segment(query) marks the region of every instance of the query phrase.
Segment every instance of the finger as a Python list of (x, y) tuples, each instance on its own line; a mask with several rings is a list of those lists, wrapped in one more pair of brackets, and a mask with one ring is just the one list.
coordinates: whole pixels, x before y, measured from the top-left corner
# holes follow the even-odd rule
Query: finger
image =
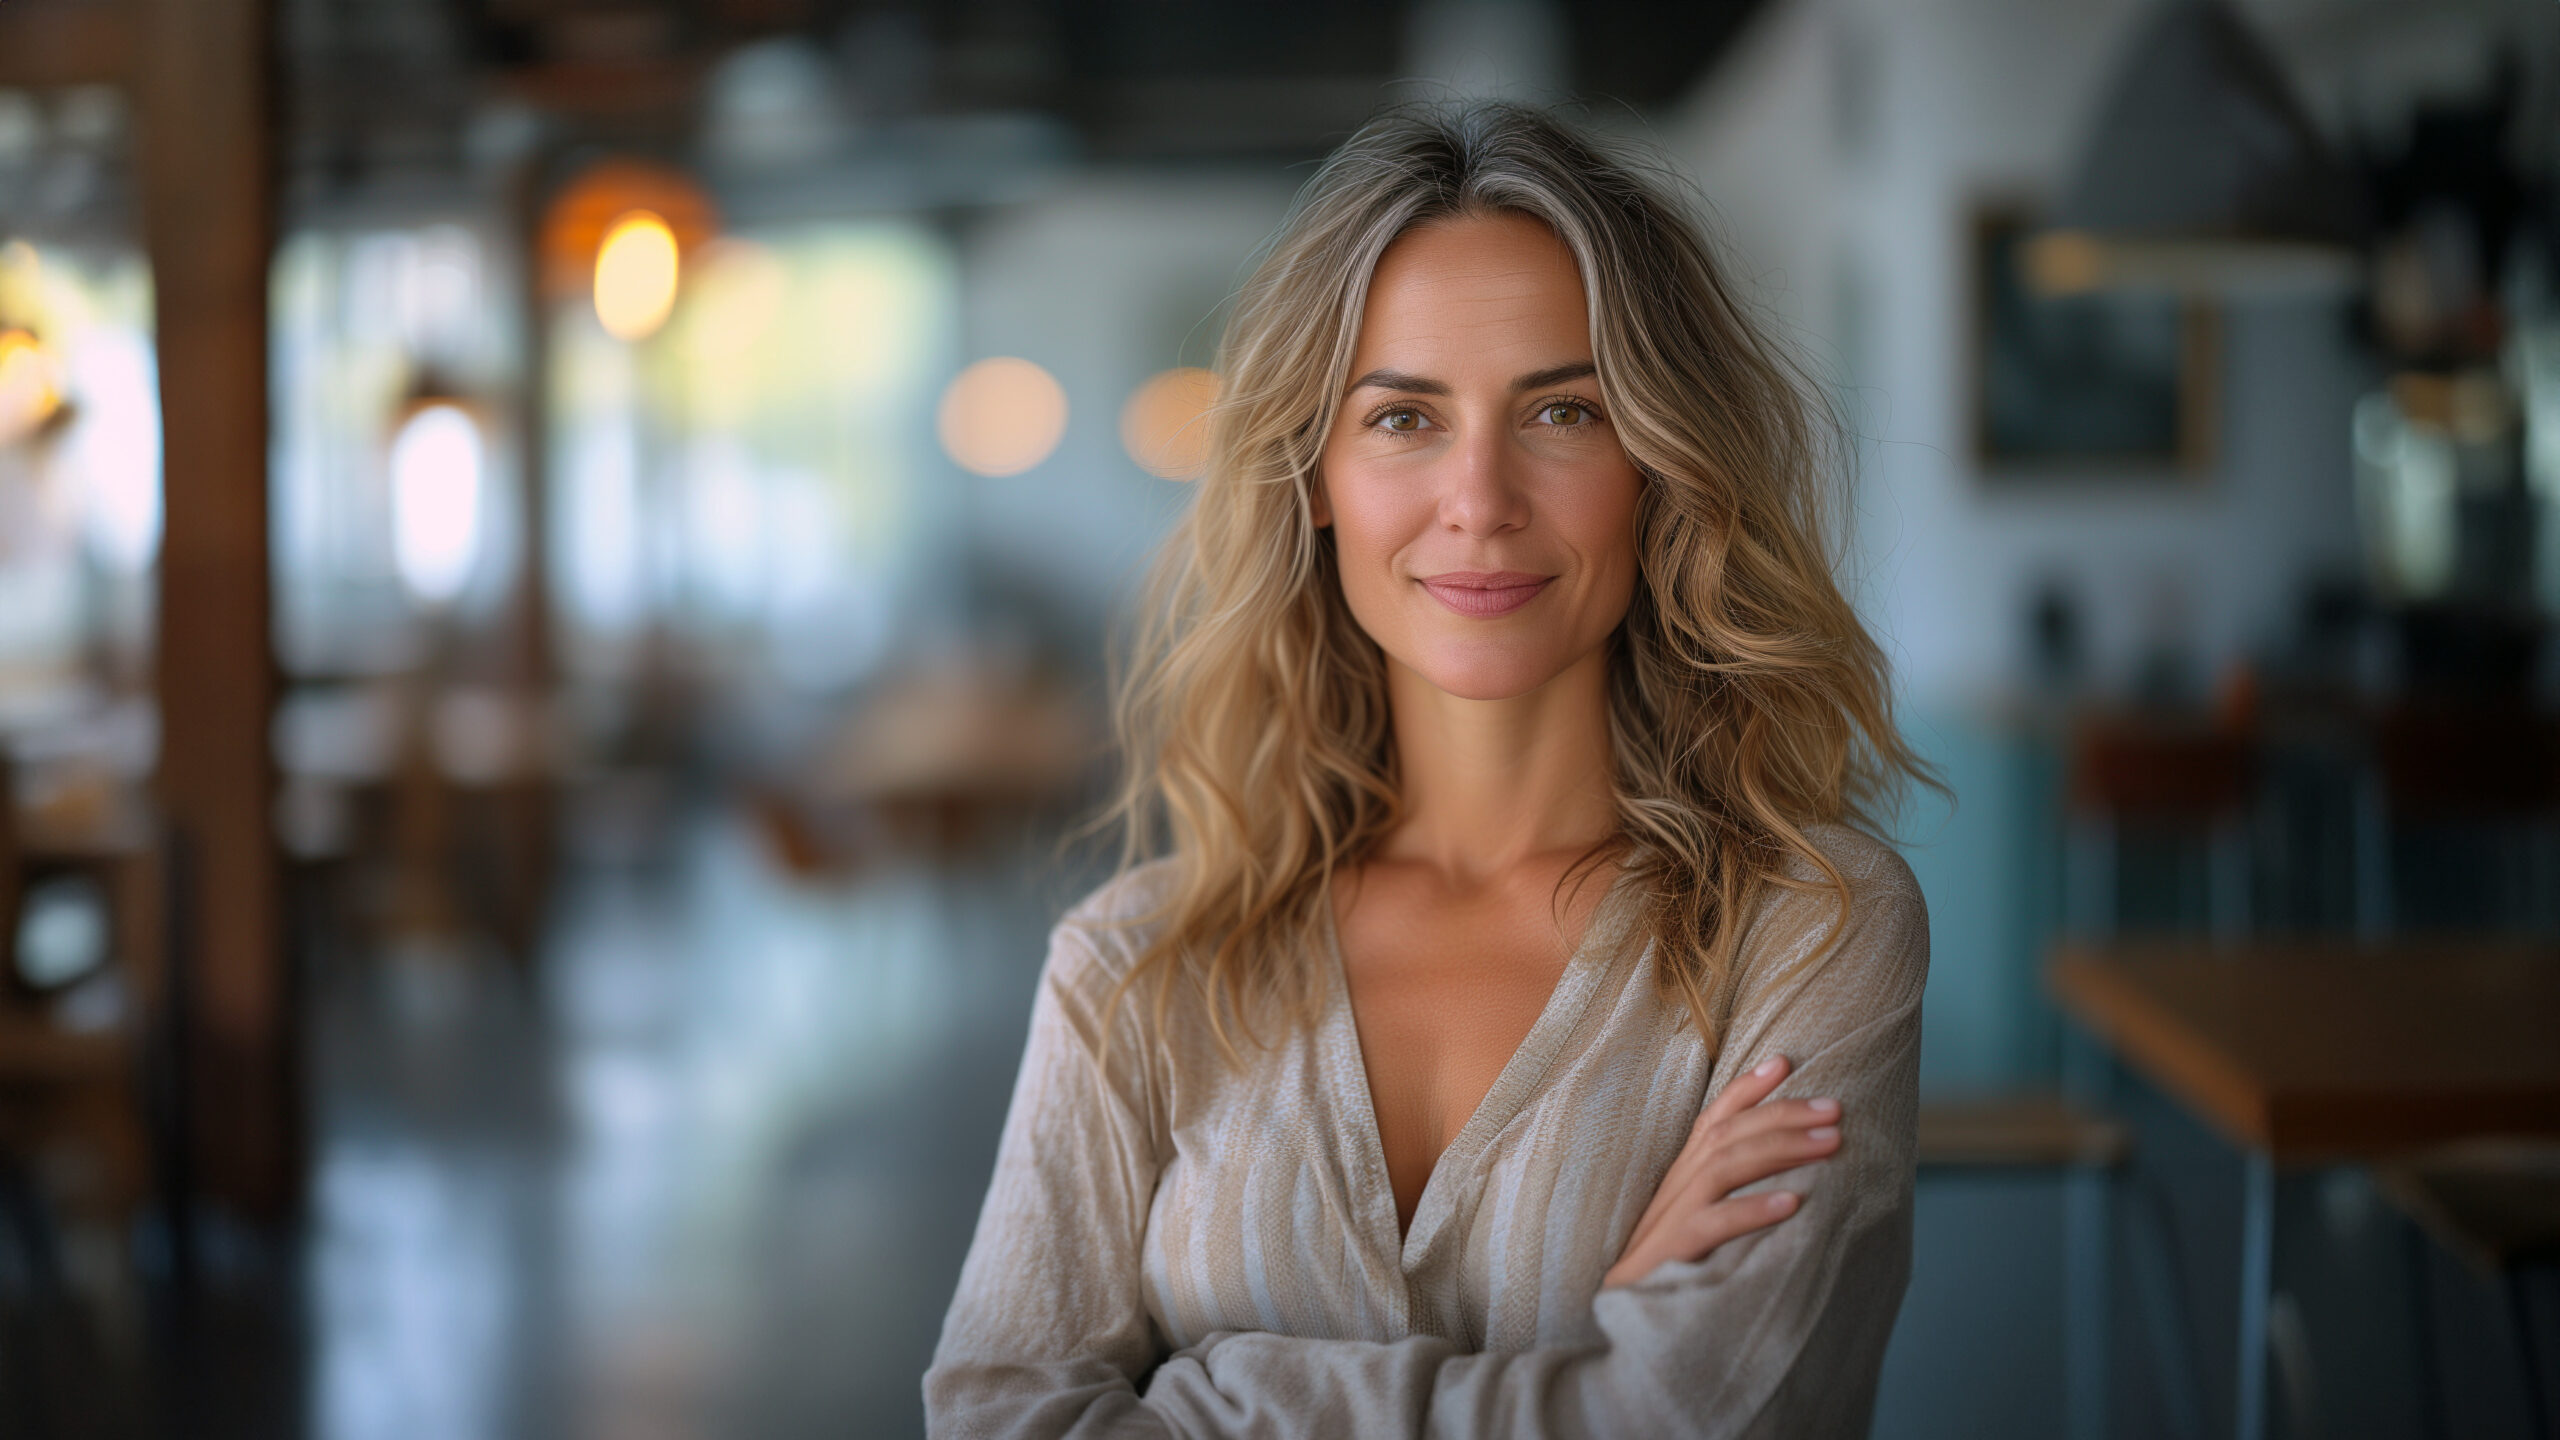
[[(1838, 1123), (1841, 1107), (1832, 1096), (1809, 1099), (1766, 1100), (1710, 1128), (1693, 1133), (1657, 1187), (1656, 1200), (1691, 1186), (1722, 1150), (1764, 1133), (1780, 1130), (1801, 1131)], [(1644, 1220), (1651, 1220), (1655, 1207), (1649, 1205)]]
[(1720, 1121), (1713, 1133), (1715, 1138), (1711, 1143), (1728, 1143), (1734, 1138), (1776, 1128), (1810, 1128), (1817, 1125), (1837, 1123), (1843, 1106), (1835, 1097), (1819, 1096), (1807, 1098), (1771, 1098)]
[(1710, 1128), (1716, 1123), (1756, 1104), (1775, 1090), (1791, 1070), (1791, 1062), (1785, 1055), (1774, 1055), (1734, 1078), (1701, 1113), (1693, 1132)]
[(1675, 1228), (1682, 1239), (1674, 1252), (1683, 1260), (1698, 1260), (1734, 1238), (1767, 1227), (1794, 1214), (1800, 1206), (1800, 1197), (1792, 1191), (1774, 1190), (1750, 1195), (1730, 1197), (1691, 1213), (1687, 1224)]
[(1766, 1133), (1791, 1130), (1799, 1131), (1824, 1126), (1838, 1126), (1842, 1108), (1837, 1100), (1828, 1096), (1808, 1099), (1771, 1099), (1728, 1119), (1700, 1139), (1698, 1149), (1711, 1154)]
[[(1731, 1081), (1715, 1100), (1702, 1109), (1688, 1137), (1639, 1218), (1624, 1253), (1631, 1255), (1643, 1245), (1679, 1196), (1694, 1189), (1709, 1163), (1731, 1135), (1747, 1134), (1769, 1126), (1791, 1125), (1801, 1129), (1836, 1120), (1839, 1106), (1833, 1099), (1771, 1101), (1767, 1097), (1793, 1071), (1790, 1058), (1775, 1054)], [(1727, 1190), (1748, 1180), (1728, 1183)]]
[(1773, 1131), (1720, 1150), (1699, 1180), (1693, 1183), (1707, 1199), (1721, 1199), (1750, 1184), (1835, 1154), (1841, 1143), (1837, 1126), (1822, 1126), (1807, 1130), (1792, 1129)]
[(1774, 1224), (1796, 1212), (1800, 1197), (1783, 1190), (1731, 1198), (1684, 1212), (1678, 1223), (1664, 1226), (1649, 1243), (1633, 1247), (1604, 1277), (1604, 1289), (1642, 1280), (1664, 1262), (1701, 1260), (1728, 1241)]

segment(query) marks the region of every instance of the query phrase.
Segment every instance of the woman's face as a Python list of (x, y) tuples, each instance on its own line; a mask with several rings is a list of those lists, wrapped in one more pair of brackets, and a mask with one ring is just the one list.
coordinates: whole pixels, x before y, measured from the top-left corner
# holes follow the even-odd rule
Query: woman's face
[(1639, 570), (1633, 528), (1642, 477), (1619, 443), (1596, 379), (1583, 286), (1570, 252), (1544, 223), (1515, 214), (1442, 221), (1406, 232), (1380, 258), (1369, 292), (1347, 388), (1321, 456), (1314, 518), (1334, 530), (1342, 587), (1355, 618), (1391, 660), (1454, 696), (1491, 701), (1531, 693), (1600, 648), (1628, 610)]

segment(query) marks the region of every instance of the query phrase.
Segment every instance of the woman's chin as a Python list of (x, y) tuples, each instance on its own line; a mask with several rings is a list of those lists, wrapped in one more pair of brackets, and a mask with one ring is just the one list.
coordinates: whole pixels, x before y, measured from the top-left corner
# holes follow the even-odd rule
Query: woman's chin
[(1571, 665), (1571, 657), (1518, 653), (1507, 647), (1466, 646), (1456, 651), (1420, 657), (1423, 663), (1408, 666), (1437, 689), (1456, 698), (1480, 701), (1502, 701), (1528, 695), (1547, 685)]

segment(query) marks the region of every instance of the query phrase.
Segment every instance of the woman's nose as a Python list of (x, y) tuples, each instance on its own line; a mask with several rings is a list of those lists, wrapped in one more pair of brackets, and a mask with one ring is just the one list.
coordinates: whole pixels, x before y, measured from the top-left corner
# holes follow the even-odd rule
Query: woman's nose
[(1442, 525), (1474, 536), (1487, 536), (1524, 525), (1528, 517), (1527, 495), (1520, 470), (1522, 457), (1498, 427), (1471, 427), (1447, 452), (1440, 508)]

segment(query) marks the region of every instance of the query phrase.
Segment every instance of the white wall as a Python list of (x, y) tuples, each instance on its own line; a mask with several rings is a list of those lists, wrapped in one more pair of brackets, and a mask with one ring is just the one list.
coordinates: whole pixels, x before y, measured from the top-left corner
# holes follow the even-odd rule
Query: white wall
[(1844, 383), (1865, 440), (1846, 580), (1895, 656), (1911, 741), (1943, 768), (1959, 804), (1912, 817), (1902, 838), (1931, 903), (1933, 964), (1923, 1049), (1924, 1082), (1938, 1088), (1995, 1088), (2028, 1081), (2051, 1064), (2054, 1019), (2039, 998), (2045, 897), (2035, 855), (2052, 841), (2051, 801), (2032, 740), (2002, 723), (2000, 701), (2027, 681), (2029, 599), (2046, 576), (2061, 576), (2077, 598), (2092, 680), (2123, 686), (2147, 645), (2163, 640), (2187, 652), (2200, 681), (2284, 633), (2305, 579), (2356, 563), (2348, 412), (2371, 378), (2333, 303), (2248, 304), (2225, 314), (2221, 442), (2209, 475), (2029, 489), (1986, 481), (1971, 452), (1967, 243), (1973, 206), (1986, 199), (2032, 199), (2058, 188), (2142, 0), (1778, 0), (1654, 134), (1696, 177), (1741, 276), (1820, 370)]
[(1695, 173), (1744, 272), (1826, 368), (1855, 382), (1867, 447), (1852, 581), (1897, 652), (1907, 692), (1926, 708), (1968, 704), (2017, 685), (2024, 674), (2027, 599), (2042, 576), (2063, 575), (2077, 591), (2096, 677), (2121, 684), (2147, 642), (2162, 638), (2189, 650), (2207, 675), (2290, 623), (2290, 602), (2305, 576), (2355, 563), (2347, 412), (2370, 372), (2345, 339), (2336, 302), (2255, 302), (2226, 313), (2222, 435), (2212, 471), (2200, 479), (2028, 490), (1987, 485), (1971, 455), (1965, 239), (1972, 205), (1985, 198), (2036, 196), (2056, 189), (2142, 0), (1781, 0), (1658, 133)]
[(1264, 165), (1228, 171), (1077, 172), (1040, 198), (984, 216), (962, 237), (964, 361), (1000, 354), (1023, 356), (1048, 368), (1066, 387), (1070, 409), (1066, 435), (1053, 457), (1025, 474), (995, 480), (952, 474), (969, 492), (968, 534), (979, 572), (1052, 597), (1065, 608), (1061, 632), (1095, 634), (1107, 609), (1125, 593), (1188, 494), (1181, 484), (1154, 478), (1126, 457), (1117, 432), (1120, 406), (1144, 378), (1173, 364), (1210, 364), (1226, 300), (1244, 280), (1254, 252), (1281, 221), (1299, 173)]

